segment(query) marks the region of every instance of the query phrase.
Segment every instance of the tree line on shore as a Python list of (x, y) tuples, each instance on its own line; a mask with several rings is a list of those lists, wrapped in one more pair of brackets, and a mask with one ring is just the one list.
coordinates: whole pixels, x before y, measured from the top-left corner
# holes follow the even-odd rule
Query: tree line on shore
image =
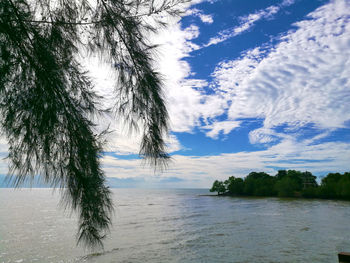
[(303, 172), (294, 170), (279, 170), (275, 176), (272, 176), (264, 172), (252, 172), (244, 178), (237, 178), (233, 176), (224, 181), (220, 181), (216, 180), (209, 192), (216, 192), (220, 195), (239, 196), (265, 196), (272, 197), (276, 196), (281, 197), (295, 197), (314, 198), (337, 199), (345, 199), (350, 200), (350, 172), (340, 173), (330, 173), (322, 179), (320, 184), (317, 183), (316, 178), (312, 173), (307, 171)]

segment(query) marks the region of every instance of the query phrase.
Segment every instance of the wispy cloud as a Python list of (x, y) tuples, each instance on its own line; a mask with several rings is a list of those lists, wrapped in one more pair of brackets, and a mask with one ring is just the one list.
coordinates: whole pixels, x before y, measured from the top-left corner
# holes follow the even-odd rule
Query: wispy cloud
[(273, 5), (261, 10), (258, 10), (257, 12), (244, 16), (238, 18), (239, 22), (238, 26), (228, 29), (219, 32), (217, 36), (211, 38), (207, 43), (202, 46), (207, 47), (213, 45), (223, 42), (226, 40), (241, 34), (246, 31), (247, 31), (253, 27), (257, 21), (264, 19), (269, 19), (279, 12), (283, 7), (291, 5), (296, 1), (293, 0), (287, 0), (289, 1), (284, 1), (279, 5)]

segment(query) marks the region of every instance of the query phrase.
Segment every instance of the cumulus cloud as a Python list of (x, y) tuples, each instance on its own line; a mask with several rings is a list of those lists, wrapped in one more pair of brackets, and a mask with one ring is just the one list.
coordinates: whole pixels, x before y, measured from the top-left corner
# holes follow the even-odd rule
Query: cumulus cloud
[(242, 58), (220, 63), (213, 74), (215, 79), (214, 85), (218, 92), (226, 93), (226, 99), (232, 101), (228, 114), (230, 121), (242, 118), (264, 118), (263, 129), (250, 134), (251, 143), (265, 143), (272, 140), (275, 135), (271, 130), (281, 125), (297, 128), (311, 123), (315, 129), (326, 130), (346, 127), (345, 123), (350, 119), (350, 112), (347, 106), (350, 102), (350, 4), (346, 1), (334, 1), (319, 8), (310, 14), (307, 20), (296, 23), (297, 29), (285, 35), (277, 46), (270, 49), (268, 54), (258, 48), (246, 53)]
[[(96, 133), (107, 129), (111, 132), (106, 135), (106, 143), (104, 151), (111, 152), (115, 152), (122, 155), (129, 154), (137, 154), (139, 150), (140, 144), (142, 137), (141, 133), (130, 128), (128, 124), (124, 120), (123, 116), (117, 116), (113, 113), (106, 113), (97, 117), (99, 118), (94, 121), (98, 124)], [(115, 94), (114, 90), (117, 83), (116, 75), (113, 69), (107, 65), (103, 63), (96, 57), (93, 57), (83, 62), (86, 68), (90, 70), (90, 76), (94, 83), (97, 94), (103, 97), (102, 104), (103, 108), (113, 108), (118, 100), (114, 95)], [(165, 137), (168, 152), (178, 151), (182, 146), (175, 136), (169, 135)]]
[(192, 55), (190, 53), (198, 47), (191, 41), (199, 36), (198, 26), (192, 25), (182, 30), (179, 23), (173, 23), (170, 27), (163, 30), (154, 37), (154, 41), (159, 44), (157, 66), (164, 79), (165, 93), (167, 99), (172, 131), (179, 132), (192, 132), (194, 128), (201, 125), (201, 119), (206, 122), (215, 117), (224, 113), (224, 109), (227, 108), (226, 102), (221, 98), (219, 94), (215, 95), (208, 95), (204, 88), (210, 84), (205, 80), (195, 78), (195, 74), (192, 70), (190, 64), (183, 59)]

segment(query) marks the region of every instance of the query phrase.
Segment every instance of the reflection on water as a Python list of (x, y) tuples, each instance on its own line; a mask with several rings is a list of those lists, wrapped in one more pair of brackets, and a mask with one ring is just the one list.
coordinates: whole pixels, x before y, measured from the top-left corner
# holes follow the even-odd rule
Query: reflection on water
[(0, 262), (328, 262), (337, 262), (337, 251), (350, 251), (350, 202), (339, 201), (266, 198), (238, 198), (201, 196), (201, 194), (208, 194), (208, 190), (169, 190), (113, 189), (116, 208), (113, 228), (105, 243), (105, 250), (89, 252), (75, 246), (76, 220), (74, 214), (70, 217), (68, 211), (58, 208), (59, 194), (52, 195), (51, 189), (24, 189), (20, 190), (0, 189)]

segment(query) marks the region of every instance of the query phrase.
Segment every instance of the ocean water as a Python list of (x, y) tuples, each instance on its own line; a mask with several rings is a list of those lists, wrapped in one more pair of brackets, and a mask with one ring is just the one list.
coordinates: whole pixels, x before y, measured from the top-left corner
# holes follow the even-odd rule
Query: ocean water
[(59, 207), (59, 192), (52, 193), (52, 189), (0, 189), (0, 262), (156, 262), (304, 262), (337, 262), (337, 253), (341, 251), (350, 251), (350, 202), (342, 201), (288, 199), (270, 198), (241, 198), (202, 196), (209, 193), (208, 190), (190, 190), (112, 189), (116, 208), (111, 233), (105, 241), (105, 250), (89, 251), (76, 245), (75, 235), (77, 228), (76, 215)]

